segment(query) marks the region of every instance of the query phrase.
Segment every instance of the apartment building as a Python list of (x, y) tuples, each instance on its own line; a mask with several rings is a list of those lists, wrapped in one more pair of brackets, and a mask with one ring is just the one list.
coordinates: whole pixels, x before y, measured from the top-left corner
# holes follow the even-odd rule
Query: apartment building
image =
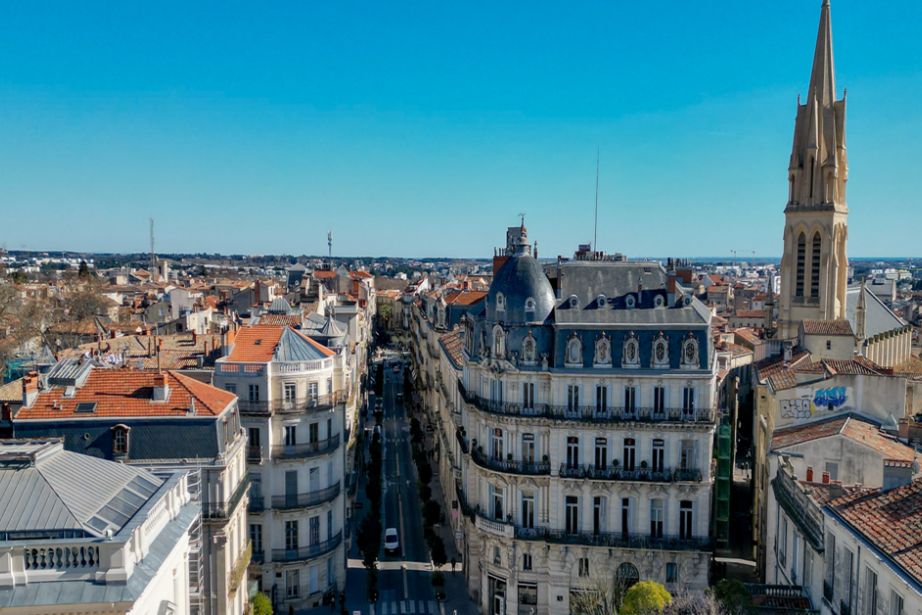
[[(518, 228), (502, 253), (488, 295), (480, 308), (463, 315), (460, 331), (434, 336), (441, 358), (429, 357), (430, 347), (416, 349), (417, 370), (437, 373), (422, 396), (441, 430), (454, 429), (455, 436), (439, 462), (443, 482), (449, 465), (455, 482), (444, 487), (458, 505), (451, 518), (460, 535), (469, 592), (484, 614), (569, 613), (571, 596), (601, 581), (625, 587), (640, 580), (657, 580), (672, 590), (702, 590), (708, 585), (711, 557), (711, 453), (715, 433), (716, 369), (710, 341), (710, 311), (676, 287), (674, 274), (655, 264), (606, 260), (600, 255), (560, 262), (549, 279), (531, 253), (524, 228)], [(432, 330), (432, 321), (415, 317), (421, 332)]]
[(182, 470), (159, 476), (140, 468), (66, 451), (60, 440), (0, 439), (0, 610), (11, 615), (43, 613), (77, 614), (90, 613), (110, 614), (149, 613), (190, 615), (194, 580), (190, 580), (193, 526), (200, 520), (201, 509), (190, 494), (188, 472)]
[(64, 359), (41, 378), (33, 374), (23, 379), (23, 400), (12, 418), (13, 435), (18, 438), (63, 438), (65, 450), (143, 468), (159, 475), (188, 472), (186, 483), (195, 503), (201, 507), (201, 515), (191, 527), (188, 559), (190, 580), (189, 604), (190, 614), (240, 615), (246, 611), (247, 599), (245, 584), (250, 552), (246, 521), (248, 479), (246, 463), (246, 436), (240, 422), (236, 396), (179, 372), (106, 368), (105, 363)]
[(256, 325), (239, 330), (230, 355), (217, 361), (214, 378), (215, 386), (238, 395), (242, 422), (248, 434), (247, 458), (250, 471), (249, 535), (253, 552), (251, 574), (261, 590), (270, 596), (278, 610), (299, 609), (318, 605), (326, 591), (343, 589), (345, 581), (345, 551), (342, 538), (346, 519), (345, 490), (345, 413), (344, 348), (329, 348), (290, 327)]

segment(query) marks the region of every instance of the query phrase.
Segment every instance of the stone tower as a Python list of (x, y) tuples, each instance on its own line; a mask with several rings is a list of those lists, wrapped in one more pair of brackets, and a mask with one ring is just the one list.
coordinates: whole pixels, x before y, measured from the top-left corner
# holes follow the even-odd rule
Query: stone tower
[(789, 199), (785, 211), (784, 250), (781, 266), (781, 285), (780, 328), (783, 339), (796, 337), (800, 322), (804, 319), (845, 319), (847, 276), (847, 259), (846, 255), (847, 223), (846, 184), (848, 171), (845, 136), (846, 100), (836, 100), (831, 21), (829, 0), (823, 1), (810, 82), (805, 103), (798, 102), (792, 151), (789, 168)]

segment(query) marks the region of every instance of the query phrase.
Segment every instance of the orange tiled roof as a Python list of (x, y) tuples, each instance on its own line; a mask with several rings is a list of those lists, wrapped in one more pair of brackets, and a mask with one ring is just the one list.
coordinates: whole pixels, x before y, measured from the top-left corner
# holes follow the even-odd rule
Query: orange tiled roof
[(877, 425), (857, 418), (851, 415), (845, 415), (796, 426), (776, 429), (772, 437), (772, 450), (777, 451), (792, 446), (819, 439), (841, 435), (866, 446), (882, 454), (885, 459), (911, 462), (917, 457), (914, 449), (881, 432)]
[(484, 299), (488, 294), (488, 292), (480, 291), (451, 291), (446, 295), (445, 300), (446, 304), (450, 304), (462, 306), (472, 305), (477, 303)]
[(354, 271), (350, 273), (350, 277), (354, 279), (359, 278), (373, 278), (374, 276), (366, 272), (362, 271)]
[(336, 276), (336, 271), (320, 270), (314, 270), (312, 274), (314, 278), (324, 278), (331, 279)]
[(230, 356), (225, 359), (229, 362), (242, 362), (265, 363), (272, 361), (275, 351), (286, 328), (290, 330), (318, 350), (325, 356), (330, 357), (335, 355), (336, 353), (291, 327), (266, 325), (261, 324), (245, 327), (237, 332), (234, 348)]
[(299, 326), (302, 322), (301, 316), (297, 315), (273, 314), (265, 314), (260, 316), (259, 317), (259, 325), (276, 326)]
[(922, 582), (922, 478), (906, 486), (883, 492), (876, 490), (862, 491), (845, 495), (829, 502), (830, 508), (849, 526), (864, 537), (885, 555), (891, 558), (918, 582)]
[[(74, 398), (63, 398), (65, 387), (55, 387), (40, 393), (30, 408), (23, 407), (16, 415), (17, 420), (60, 418), (78, 416), (96, 417), (185, 416), (193, 404), (198, 415), (218, 415), (236, 399), (235, 395), (176, 372), (169, 371), (163, 372), (170, 390), (167, 402), (154, 402), (152, 398), (157, 372), (152, 370), (106, 369), (93, 369), (82, 387), (77, 388)], [(92, 413), (74, 413), (77, 405), (85, 402), (95, 402), (96, 406)]]
[(459, 367), (463, 364), (462, 350), (464, 339), (462, 330), (456, 330), (449, 333), (442, 335), (439, 339), (455, 366)]
[(847, 336), (854, 335), (851, 325), (848, 320), (832, 320), (810, 319), (803, 319), (802, 324), (805, 334), (814, 335)]
[(764, 318), (765, 314), (764, 310), (740, 310), (736, 312), (735, 316), (742, 318)]

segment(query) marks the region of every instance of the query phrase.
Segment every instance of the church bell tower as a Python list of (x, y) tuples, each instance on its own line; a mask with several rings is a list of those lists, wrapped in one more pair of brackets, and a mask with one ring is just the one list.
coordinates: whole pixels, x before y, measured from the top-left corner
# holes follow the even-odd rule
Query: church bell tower
[(805, 104), (798, 99), (793, 145), (788, 174), (789, 198), (785, 211), (784, 248), (781, 266), (781, 287), (780, 326), (782, 338), (787, 339), (797, 335), (800, 322), (805, 319), (844, 319), (846, 306), (847, 264), (846, 250), (847, 228), (846, 182), (848, 172), (845, 135), (846, 100), (836, 100), (830, 8), (829, 0), (823, 1), (812, 70)]

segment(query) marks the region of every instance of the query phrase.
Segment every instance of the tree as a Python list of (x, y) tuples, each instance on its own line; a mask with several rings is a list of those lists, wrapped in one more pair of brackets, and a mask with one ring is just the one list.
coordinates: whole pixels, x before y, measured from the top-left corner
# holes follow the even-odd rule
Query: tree
[(634, 584), (626, 593), (621, 608), (621, 615), (649, 615), (655, 613), (661, 613), (664, 609), (672, 604), (672, 596), (662, 585), (654, 581), (645, 581)]
[(271, 603), (268, 597), (262, 593), (257, 593), (253, 598), (251, 603), (253, 615), (274, 615)]
[(378, 316), (385, 324), (389, 324), (392, 316), (392, 309), (390, 305), (386, 304), (381, 304), (378, 310)]
[(592, 575), (588, 578), (580, 578), (581, 583), (578, 591), (570, 592), (570, 613), (578, 613), (582, 615), (618, 615), (617, 607), (621, 593), (615, 582), (613, 582), (611, 576), (601, 575)]
[(85, 260), (81, 260), (79, 265), (78, 274), (79, 279), (86, 279), (90, 277), (91, 273), (87, 264)]
[(752, 596), (743, 583), (737, 580), (723, 579), (710, 591), (717, 601), (729, 615), (745, 615), (753, 610), (753, 605)]

